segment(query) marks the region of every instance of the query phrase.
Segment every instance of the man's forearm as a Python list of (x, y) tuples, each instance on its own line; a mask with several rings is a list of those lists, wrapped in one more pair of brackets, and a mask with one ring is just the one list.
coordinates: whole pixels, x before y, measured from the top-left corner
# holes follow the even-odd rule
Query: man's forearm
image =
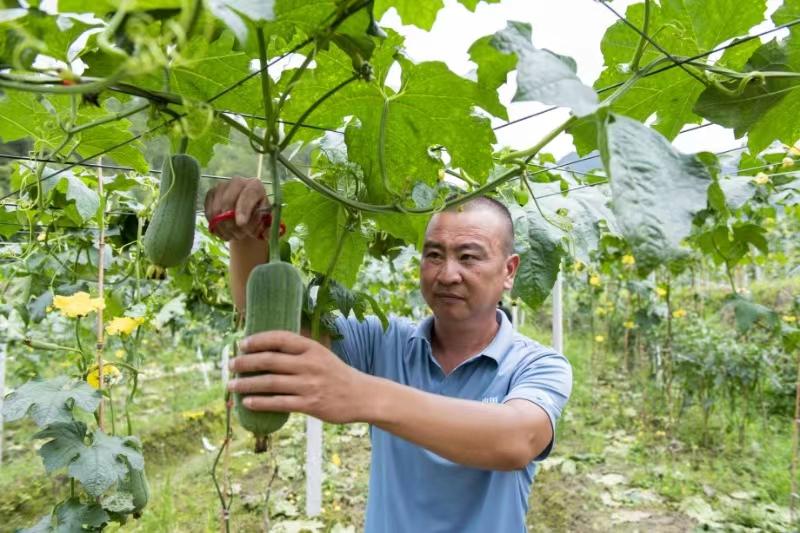
[(246, 285), (248, 277), (254, 267), (267, 261), (267, 246), (265, 240), (255, 239), (230, 240), (230, 263), (229, 268), (231, 292), (235, 307), (241, 312), (244, 311), (246, 296)]
[(532, 459), (531, 449), (540, 444), (543, 448), (549, 441), (549, 435), (536, 434), (529, 428), (527, 420), (516, 407), (508, 404), (485, 404), (480, 402), (446, 397), (421, 391), (387, 380), (370, 376), (365, 383), (365, 394), (369, 404), (364, 413), (365, 421), (393, 434), (423, 447), (451, 461), (471, 467), (498, 470), (512, 470), (522, 468)]

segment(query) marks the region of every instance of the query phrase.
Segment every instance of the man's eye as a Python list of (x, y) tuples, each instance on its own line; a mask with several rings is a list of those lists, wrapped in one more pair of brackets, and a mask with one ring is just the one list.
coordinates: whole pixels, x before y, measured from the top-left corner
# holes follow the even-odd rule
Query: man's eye
[(473, 255), (466, 254), (461, 256), (461, 260), (464, 261), (471, 261), (477, 259), (477, 257)]

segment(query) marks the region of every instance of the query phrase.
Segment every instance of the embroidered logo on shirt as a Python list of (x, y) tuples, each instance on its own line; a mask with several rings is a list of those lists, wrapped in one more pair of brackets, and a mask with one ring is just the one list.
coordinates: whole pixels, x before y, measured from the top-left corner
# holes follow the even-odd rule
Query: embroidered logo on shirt
[(482, 403), (490, 403), (495, 404), (499, 403), (498, 397), (494, 396), (489, 396), (491, 397), (486, 397), (482, 399)]

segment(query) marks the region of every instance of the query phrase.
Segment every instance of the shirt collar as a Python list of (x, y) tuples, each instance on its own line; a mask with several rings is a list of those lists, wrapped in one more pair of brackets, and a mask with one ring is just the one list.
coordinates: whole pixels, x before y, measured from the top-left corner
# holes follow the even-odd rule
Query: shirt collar
[[(484, 355), (493, 359), (499, 363), (501, 359), (509, 350), (513, 344), (513, 339), (514, 331), (511, 323), (503, 311), (497, 310), (495, 315), (500, 326), (495, 336), (487, 347), (483, 349), (479, 355)], [(430, 316), (420, 322), (410, 337), (411, 339), (416, 338), (425, 340), (430, 346), (431, 342), (431, 333), (434, 322), (434, 317)]]

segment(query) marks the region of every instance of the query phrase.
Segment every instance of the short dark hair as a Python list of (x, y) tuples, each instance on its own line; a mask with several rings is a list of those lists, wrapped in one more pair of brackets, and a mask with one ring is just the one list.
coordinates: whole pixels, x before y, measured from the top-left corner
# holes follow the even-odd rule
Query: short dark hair
[(448, 208), (447, 211), (468, 211), (480, 209), (486, 209), (493, 212), (502, 219), (506, 228), (503, 249), (507, 255), (511, 255), (514, 250), (514, 229), (513, 220), (509, 210), (506, 205), (494, 198), (487, 196), (477, 196), (462, 204)]

